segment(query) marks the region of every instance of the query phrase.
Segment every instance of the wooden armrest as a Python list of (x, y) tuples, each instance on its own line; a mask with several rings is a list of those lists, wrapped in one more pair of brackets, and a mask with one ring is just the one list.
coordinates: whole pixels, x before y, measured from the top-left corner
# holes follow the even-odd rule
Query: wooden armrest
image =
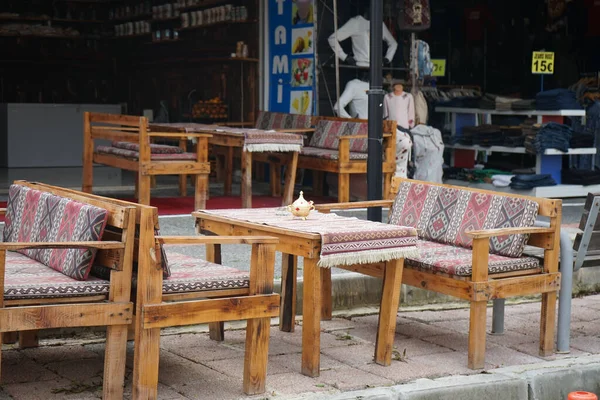
[(181, 139), (201, 138), (202, 137), (211, 138), (212, 134), (206, 133), (202, 133), (170, 132), (152, 132), (147, 134), (151, 137), (174, 138)]
[(7, 210), (6, 208), (0, 208), (0, 215), (5, 215)]
[(314, 133), (315, 129), (313, 128), (299, 128), (297, 129), (273, 129), (277, 132), (284, 133)]
[(474, 239), (478, 239), (495, 237), (499, 236), (519, 234), (534, 234), (555, 233), (555, 228), (529, 227), (512, 227), (510, 228), (502, 228), (496, 229), (482, 230), (466, 231), (465, 233), (470, 237)]
[[(364, 139), (368, 139), (368, 135), (339, 135), (338, 138), (340, 140), (347, 140)], [(392, 134), (388, 133), (384, 133), (383, 136), (383, 138), (387, 138), (392, 136)]]
[(316, 210), (320, 211), (343, 210), (355, 209), (359, 208), (382, 207), (389, 207), (393, 204), (393, 200), (375, 200), (371, 201), (353, 202), (342, 203), (316, 204), (314, 205)]
[(166, 245), (189, 245), (212, 244), (275, 244), (279, 243), (279, 239), (274, 237), (262, 236), (156, 236), (156, 241), (161, 244)]
[(125, 243), (116, 241), (90, 241), (86, 242), (82, 242), (6, 242), (0, 243), (0, 250), (4, 250), (13, 251), (26, 249), (43, 248), (91, 248), (103, 250), (116, 249), (125, 249)]

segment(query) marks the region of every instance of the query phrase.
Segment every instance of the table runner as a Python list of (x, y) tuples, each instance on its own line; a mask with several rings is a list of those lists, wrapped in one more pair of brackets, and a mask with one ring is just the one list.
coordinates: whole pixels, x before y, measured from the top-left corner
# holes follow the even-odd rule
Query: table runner
[(364, 220), (353, 217), (342, 217), (333, 213), (326, 214), (313, 211), (306, 220), (295, 217), (284, 208), (259, 208), (253, 209), (201, 210), (201, 212), (260, 224), (302, 232), (320, 234), (322, 239), (320, 258), (318, 262), (319, 267), (328, 268), (343, 265), (364, 264), (381, 262), (418, 255), (417, 248), (417, 231), (411, 227), (405, 227)]
[(150, 128), (172, 128), (189, 133), (224, 133), (234, 135), (244, 136), (244, 151), (251, 152), (299, 152), (303, 144), (303, 136), (298, 134), (286, 133), (274, 131), (268, 131), (259, 129), (239, 128), (205, 124), (193, 123), (158, 123), (150, 125)]

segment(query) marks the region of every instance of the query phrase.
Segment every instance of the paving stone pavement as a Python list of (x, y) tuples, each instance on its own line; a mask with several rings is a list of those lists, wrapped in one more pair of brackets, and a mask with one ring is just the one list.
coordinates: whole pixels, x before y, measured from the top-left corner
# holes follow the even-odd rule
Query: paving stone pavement
[[(502, 335), (488, 335), (485, 370), (472, 371), (467, 368), (467, 333), (469, 312), (465, 308), (443, 309), (439, 307), (400, 309), (397, 320), (394, 359), (391, 366), (385, 367), (373, 363), (374, 345), (378, 319), (375, 308), (339, 314), (332, 320), (322, 322), (321, 345), (321, 374), (317, 379), (300, 375), (302, 320), (298, 318), (294, 333), (279, 332), (275, 320), (271, 332), (266, 394), (247, 397), (242, 394), (242, 372), (244, 352), (244, 331), (242, 322), (228, 324), (224, 342), (211, 341), (204, 325), (164, 330), (161, 342), (159, 399), (212, 399), (217, 400), (258, 399), (455, 399), (485, 398), (494, 399), (565, 399), (568, 391), (577, 390), (600, 391), (600, 298), (600, 294), (573, 299), (573, 337), (570, 354), (558, 354), (544, 358), (537, 356), (540, 302), (533, 302), (508, 305), (506, 312), (506, 333)], [(5, 345), (2, 353), (2, 382), (0, 400), (96, 399), (101, 397), (104, 342), (102, 332), (91, 331), (68, 337), (44, 337), (39, 348), (21, 350), (11, 345)], [(133, 343), (129, 341), (127, 352), (127, 369), (125, 399), (131, 399), (131, 375)], [(488, 318), (489, 332), (492, 318)]]

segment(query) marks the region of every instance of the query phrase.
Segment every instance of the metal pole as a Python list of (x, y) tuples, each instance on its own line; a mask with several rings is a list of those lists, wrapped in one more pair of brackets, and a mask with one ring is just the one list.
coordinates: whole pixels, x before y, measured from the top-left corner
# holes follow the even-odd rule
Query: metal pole
[(335, 64), (336, 86), (336, 101), (338, 105), (337, 114), (339, 118), (340, 114), (341, 106), (339, 102), (340, 94), (340, 90), (339, 67), (339, 60), (338, 56), (339, 50), (339, 43), (337, 35), (338, 28), (337, 9), (337, 0), (333, 0), (333, 15), (334, 23), (335, 45)]
[[(370, 89), (368, 92), (369, 103), (368, 114), (368, 151), (367, 172), (368, 200), (378, 200), (382, 199), (382, 147), (383, 113), (382, 105), (384, 93), (382, 85), (382, 65), (383, 59), (382, 52), (383, 30), (383, 2), (379, 0), (371, 0), (370, 43)], [(372, 221), (382, 221), (382, 212), (381, 207), (368, 208), (367, 218)]]

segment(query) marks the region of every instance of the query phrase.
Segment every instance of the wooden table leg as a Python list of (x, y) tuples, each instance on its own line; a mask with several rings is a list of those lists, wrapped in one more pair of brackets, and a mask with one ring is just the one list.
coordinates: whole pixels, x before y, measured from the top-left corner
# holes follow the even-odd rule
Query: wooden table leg
[(285, 178), (284, 195), (282, 201), (283, 205), (290, 205), (293, 201), (294, 189), (295, 185), (297, 168), (298, 158), (298, 152), (293, 152), (291, 162), (290, 161), (286, 167)]
[(384, 275), (377, 336), (375, 352), (375, 362), (381, 365), (388, 366), (391, 364), (391, 360), (400, 295), (404, 260), (399, 259), (386, 262)]
[(226, 196), (230, 196), (232, 191), (233, 165), (233, 147), (227, 147), (227, 153), (225, 157), (225, 168), (224, 193)]
[(331, 268), (320, 268), (321, 278), (321, 291), (322, 295), (321, 304), (321, 320), (332, 320), (332, 285)]
[[(221, 264), (221, 244), (206, 244), (206, 260), (213, 263)], [(210, 339), (217, 341), (224, 341), (224, 322), (219, 321), (217, 322), (209, 323), (209, 335)]]
[(296, 290), (297, 286), (297, 257), (293, 255), (282, 253), (281, 303), (280, 312), (280, 330), (287, 332), (294, 332), (295, 328), (296, 302), (297, 298)]
[(252, 153), (247, 151), (242, 150), (241, 162), (242, 166), (242, 179), (241, 186), (242, 208), (252, 208)]
[(317, 265), (317, 259), (304, 258), (303, 300), (302, 352), (302, 365), (301, 370), (302, 374), (311, 377), (318, 377), (320, 373), (320, 331), (321, 297), (321, 276), (319, 268)]

